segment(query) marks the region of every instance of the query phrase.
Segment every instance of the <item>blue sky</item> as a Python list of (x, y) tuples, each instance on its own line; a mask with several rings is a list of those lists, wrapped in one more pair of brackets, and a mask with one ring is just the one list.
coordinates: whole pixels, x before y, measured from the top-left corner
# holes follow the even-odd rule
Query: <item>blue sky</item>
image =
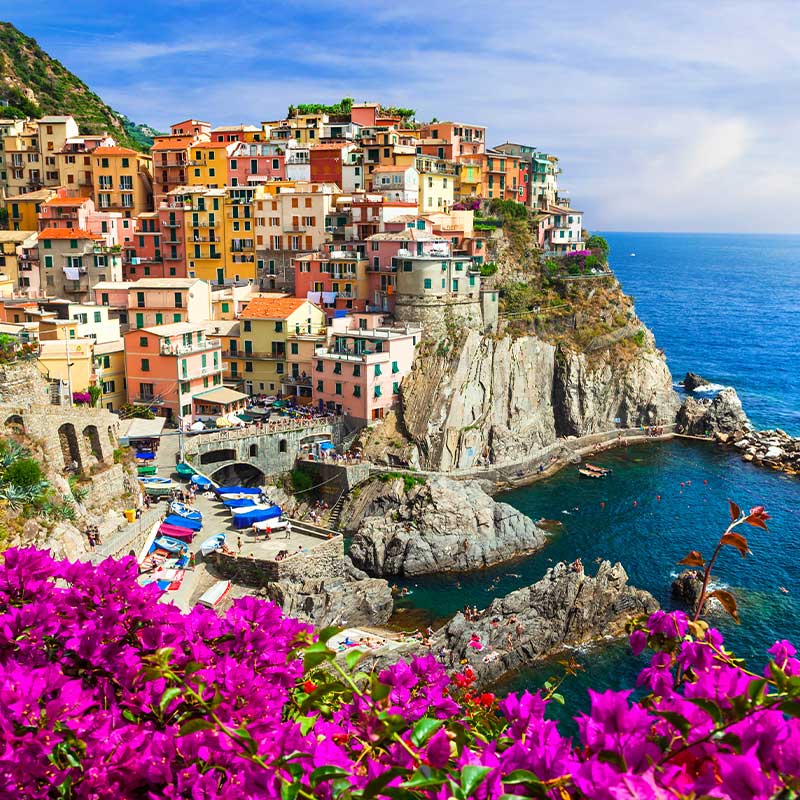
[(414, 107), (419, 119), (453, 119), (487, 125), (490, 144), (511, 140), (532, 144), (561, 157), (562, 183), (594, 229), (635, 230), (800, 232), (800, 157), (800, 119), (795, 112), (800, 96), (800, 7), (790, 2), (607, 2), (542, 3), (537, 0), (497, 0), (487, 3), (360, 0), (294, 1), (282, 4), (215, 0), (142, 0), (112, 3), (89, 0), (38, 0), (5, 12), (10, 20), (83, 79), (110, 104), (136, 120), (160, 127), (192, 115), (216, 124), (260, 121), (283, 116), (290, 102), (334, 101), (344, 96)]

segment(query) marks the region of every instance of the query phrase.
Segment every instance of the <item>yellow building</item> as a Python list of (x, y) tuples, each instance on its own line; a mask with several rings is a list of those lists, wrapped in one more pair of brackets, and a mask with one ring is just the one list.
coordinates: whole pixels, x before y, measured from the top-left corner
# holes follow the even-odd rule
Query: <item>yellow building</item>
[(433, 171), (427, 171), (419, 173), (419, 209), (420, 213), (440, 211), (447, 211), (451, 208), (454, 201), (455, 179), (455, 174)]
[(236, 147), (236, 142), (207, 141), (194, 144), (190, 149), (190, 159), (187, 174), (189, 185), (195, 186), (199, 185), (214, 189), (222, 189), (227, 185), (228, 169), (228, 157)]
[(223, 383), (230, 388), (238, 388), (242, 383), (242, 366), (238, 355), (240, 328), (240, 321), (233, 319), (216, 319), (206, 324), (206, 336), (210, 338), (219, 339), (222, 349), (222, 353)]
[(118, 410), (126, 401), (125, 359), (124, 340), (120, 339), (94, 345), (94, 367), (97, 383), (103, 391), (98, 406), (113, 411)]
[(227, 280), (256, 280), (257, 276), (254, 187), (230, 187), (226, 190), (224, 215), (226, 248), (225, 253), (224, 275)]
[[(241, 314), (239, 341), (237, 351), (246, 393), (276, 395), (281, 389), (281, 383), (290, 374), (289, 360), (290, 354), (299, 355), (299, 341), (290, 338), (305, 334), (314, 336), (325, 330), (325, 314), (320, 308), (303, 299), (274, 294), (261, 296), (251, 301)], [(324, 333), (319, 340), (324, 343)], [(297, 354), (292, 353), (297, 348)]]
[(17, 253), (17, 248), (27, 238), (35, 233), (35, 229), (31, 230), (0, 231), (0, 274), (6, 275), (12, 282), (15, 289), (20, 286), (20, 267), (26, 275), (30, 273), (31, 269), (29, 264), (19, 260)]
[[(38, 359), (49, 380), (59, 379), (70, 384), (72, 392), (86, 392), (95, 381), (94, 364), (94, 341), (88, 338), (54, 337), (46, 338), (41, 323), (39, 337), (40, 350)], [(68, 332), (68, 325), (59, 325)]]
[(189, 277), (193, 277), (221, 284), (225, 282), (225, 258), (227, 245), (225, 235), (225, 202), (226, 194), (224, 189), (204, 189), (200, 187), (187, 187), (195, 189), (182, 195), (185, 204), (183, 229), (185, 240), (185, 250)]
[(13, 130), (10, 135), (5, 136), (3, 142), (5, 182), (6, 196), (12, 196), (22, 194), (40, 189), (43, 185), (43, 165), (40, 153), (38, 128), (35, 123), (29, 123), (21, 131)]
[(111, 147), (99, 147), (92, 152), (91, 159), (96, 206), (99, 211), (118, 211), (128, 218), (153, 209), (152, 177), (151, 178), (152, 162), (151, 157), (128, 148), (115, 146)]
[(460, 200), (480, 196), (482, 189), (482, 168), (480, 163), (475, 163), (463, 162), (458, 164), (456, 168), (457, 172), (456, 178), (455, 193), (456, 198)]
[(38, 231), (38, 216), (41, 206), (48, 200), (57, 195), (53, 189), (46, 188), (30, 192), (9, 196), (5, 202), (5, 206), (8, 213), (8, 219), (9, 227), (14, 231)]

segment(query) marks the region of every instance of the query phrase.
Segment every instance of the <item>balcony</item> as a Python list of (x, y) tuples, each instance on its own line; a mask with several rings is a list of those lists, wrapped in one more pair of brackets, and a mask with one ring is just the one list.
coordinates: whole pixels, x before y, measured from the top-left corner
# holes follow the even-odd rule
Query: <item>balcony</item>
[(162, 343), (160, 350), (161, 355), (173, 355), (175, 356), (186, 355), (220, 348), (217, 340), (210, 340), (206, 339), (200, 342), (194, 342), (190, 344)]
[(137, 395), (132, 400), (133, 405), (145, 405), (149, 406), (154, 405), (163, 405), (165, 401), (164, 397), (161, 395)]
[(177, 228), (182, 226), (182, 222), (174, 221), (175, 222), (169, 221), (164, 221), (161, 223), (163, 227), (172, 228)]
[(255, 261), (255, 257), (252, 255), (239, 255), (241, 256), (234, 255), (232, 258), (232, 263), (252, 263)]
[(249, 360), (257, 360), (282, 361), (286, 360), (286, 351), (281, 351), (272, 352), (266, 351), (248, 351), (241, 352), (240, 350), (237, 357)]

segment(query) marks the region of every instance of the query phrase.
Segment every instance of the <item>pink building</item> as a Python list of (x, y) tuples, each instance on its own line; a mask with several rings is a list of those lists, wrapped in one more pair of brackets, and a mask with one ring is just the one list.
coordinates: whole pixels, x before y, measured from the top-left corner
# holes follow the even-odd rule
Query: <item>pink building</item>
[(341, 251), (333, 250), (329, 253), (314, 252), (302, 255), (293, 260), (295, 275), (295, 297), (305, 299), (323, 307), (329, 320), (336, 310), (347, 312), (357, 311), (365, 312), (369, 296), (369, 291), (366, 268), (368, 262), (358, 251)]
[(348, 414), (356, 423), (365, 424), (381, 419), (397, 403), (402, 379), (411, 370), (417, 345), (421, 339), (422, 329), (406, 325), (391, 327), (382, 325), (382, 316), (375, 314), (356, 314), (334, 320), (327, 346), (316, 349), (312, 377), (313, 398), (319, 408)]
[(282, 147), (271, 143), (249, 142), (239, 142), (234, 150), (228, 155), (227, 180), (229, 186), (235, 186), (246, 187), (266, 183), (270, 181), (286, 179), (286, 173), (285, 154)]
[(408, 202), (397, 200), (393, 200), (376, 193), (354, 193), (350, 208), (351, 227), (344, 232), (347, 240), (362, 241), (374, 234), (387, 230), (387, 223), (399, 216), (411, 214), (418, 209), (418, 201)]
[(147, 212), (137, 216), (132, 239), (126, 248), (123, 267), (125, 280), (136, 280), (141, 277), (163, 278), (165, 269), (161, 246), (161, 220), (158, 212)]
[(129, 331), (124, 335), (128, 402), (149, 407), (157, 414), (184, 424), (192, 422), (194, 397), (213, 387), (222, 385), (222, 360), (220, 339), (207, 339), (204, 324), (176, 323)]

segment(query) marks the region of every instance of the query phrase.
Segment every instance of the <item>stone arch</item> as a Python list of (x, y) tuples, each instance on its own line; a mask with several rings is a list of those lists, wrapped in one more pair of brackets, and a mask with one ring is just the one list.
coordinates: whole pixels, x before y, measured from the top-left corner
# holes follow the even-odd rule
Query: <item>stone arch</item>
[(232, 461), (236, 459), (236, 450), (229, 448), (224, 449), (212, 450), (201, 454), (200, 458), (200, 462), (202, 465), (215, 463), (223, 461)]
[(98, 461), (103, 461), (103, 455), (102, 446), (99, 433), (97, 427), (94, 425), (87, 425), (83, 431), (83, 436), (86, 447)]
[(11, 414), (5, 421), (4, 426), (11, 428), (17, 433), (25, 433), (25, 428), (24, 421), (21, 415), (17, 414)]
[(64, 423), (59, 427), (58, 432), (63, 458), (65, 468), (72, 468), (73, 462), (77, 463), (79, 471), (82, 467), (82, 462), (78, 438), (73, 423)]
[(241, 485), (250, 487), (263, 485), (265, 476), (264, 472), (254, 465), (240, 462), (227, 465), (218, 469), (209, 475), (215, 483), (226, 484)]
[(249, 446), (248, 453), (249, 457), (254, 458), (258, 456), (258, 445), (254, 443)]
[(279, 451), (280, 453), (284, 453), (288, 452), (288, 440), (286, 439), (281, 439), (279, 442)]

